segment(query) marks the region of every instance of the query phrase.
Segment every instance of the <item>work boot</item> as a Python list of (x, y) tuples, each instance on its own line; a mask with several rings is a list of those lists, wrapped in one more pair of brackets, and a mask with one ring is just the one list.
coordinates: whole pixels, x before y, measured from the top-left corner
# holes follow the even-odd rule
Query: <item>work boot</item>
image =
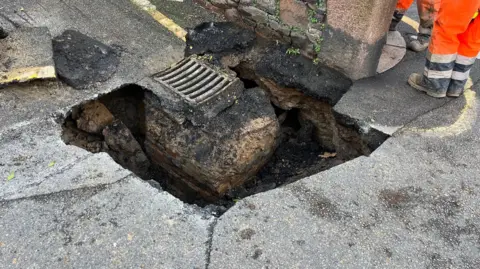
[(434, 84), (422, 75), (417, 73), (412, 73), (414, 74), (411, 74), (408, 80), (408, 84), (415, 89), (424, 92), (431, 97), (440, 98), (446, 97), (446, 94), (447, 90), (442, 88), (434, 87)]
[(3, 39), (7, 37), (8, 35), (8, 34), (1, 26), (0, 29), (0, 39)]
[(459, 55), (457, 56), (453, 70), (452, 76), (449, 84), (447, 92), (447, 96), (452, 97), (457, 97), (461, 96), (466, 89), (472, 85), (468, 85), (468, 80), (470, 75), (470, 71), (476, 61), (476, 57), (470, 57)]
[(410, 37), (411, 41), (408, 44), (408, 48), (413, 51), (417, 52), (421, 52), (425, 50), (428, 46), (430, 41), (431, 34), (431, 30), (430, 28), (426, 28), (420, 27), (418, 35)]
[(466, 87), (460, 88), (453, 87), (449, 87), (449, 88), (446, 95), (449, 97), (460, 97), (463, 93)]
[(468, 86), (465, 79), (465, 81), (461, 81), (452, 79), (449, 85), (447, 92), (447, 96), (450, 97), (458, 97), (462, 95), (463, 93), (468, 87)]
[(396, 28), (398, 24), (402, 19), (404, 15), (404, 13), (400, 13), (399, 11), (395, 11), (393, 15), (389, 29), (389, 31), (396, 31)]

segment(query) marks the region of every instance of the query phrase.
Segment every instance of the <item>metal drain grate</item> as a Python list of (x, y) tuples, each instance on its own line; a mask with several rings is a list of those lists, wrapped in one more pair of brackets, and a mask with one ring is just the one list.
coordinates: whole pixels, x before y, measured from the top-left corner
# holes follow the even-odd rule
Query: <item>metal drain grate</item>
[(219, 73), (210, 67), (202, 63), (198, 60), (194, 58), (188, 58), (181, 61), (171, 68), (160, 73), (153, 78), (170, 88), (192, 103), (199, 104), (204, 102), (210, 99), (225, 90), (233, 83), (235, 79)]

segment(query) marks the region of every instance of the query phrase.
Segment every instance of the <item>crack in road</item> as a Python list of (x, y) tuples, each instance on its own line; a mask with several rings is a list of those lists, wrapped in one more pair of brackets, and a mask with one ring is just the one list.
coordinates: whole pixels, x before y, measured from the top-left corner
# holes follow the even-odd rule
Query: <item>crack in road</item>
[(213, 242), (213, 236), (215, 228), (218, 222), (218, 220), (219, 219), (215, 218), (208, 228), (208, 239), (206, 243), (206, 260), (205, 269), (209, 269), (211, 259), (211, 255)]

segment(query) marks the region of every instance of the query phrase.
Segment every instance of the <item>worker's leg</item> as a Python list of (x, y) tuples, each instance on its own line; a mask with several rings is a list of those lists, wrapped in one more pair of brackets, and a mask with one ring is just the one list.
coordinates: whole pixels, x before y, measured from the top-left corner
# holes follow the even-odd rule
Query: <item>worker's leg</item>
[(392, 19), (390, 26), (390, 31), (395, 31), (398, 24), (402, 19), (404, 15), (409, 8), (412, 4), (414, 0), (398, 0), (396, 8), (394, 13)]
[(466, 31), (469, 26), (472, 16), (478, 8), (480, 0), (444, 0), (441, 4), (436, 21), (435, 21), (431, 40), (429, 47), (425, 69), (423, 76), (414, 73), (409, 79), (409, 84), (415, 88), (424, 91), (428, 94), (435, 97), (445, 97), (449, 86), (460, 42), (458, 36)]
[(455, 97), (459, 96), (463, 93), (465, 85), (469, 77), (470, 71), (475, 61), (476, 57), (480, 51), (480, 19), (477, 18), (470, 23), (467, 31), (463, 33), (458, 36), (460, 43), (458, 50), (458, 54), (455, 63), (453, 71), (452, 76), (448, 90), (447, 95)]
[(423, 51), (427, 48), (430, 41), (434, 20), (438, 11), (439, 7), (440, 0), (417, 0), (417, 6), (418, 12), (420, 19), (420, 23), (418, 31), (418, 35), (411, 40), (408, 45), (408, 48), (414, 51), (418, 52)]

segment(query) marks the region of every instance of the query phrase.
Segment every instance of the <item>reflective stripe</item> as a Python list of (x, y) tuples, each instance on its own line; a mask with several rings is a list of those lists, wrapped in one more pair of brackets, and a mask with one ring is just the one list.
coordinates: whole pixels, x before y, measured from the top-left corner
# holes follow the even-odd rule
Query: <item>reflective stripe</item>
[(457, 55), (457, 57), (455, 61), (456, 63), (464, 65), (473, 65), (476, 59), (475, 57), (468, 57), (461, 55)]
[(426, 62), (425, 67), (430, 70), (441, 71), (446, 71), (451, 70), (454, 68), (455, 64), (455, 62), (453, 61), (446, 63), (438, 63), (432, 62), (427, 59), (426, 58)]
[(449, 63), (455, 61), (457, 57), (457, 54), (433, 54), (429, 51), (428, 50), (427, 56), (427, 60), (431, 61), (429, 62), (440, 63)]
[(463, 73), (468, 71), (473, 67), (473, 63), (472, 65), (465, 65), (459, 64), (455, 64), (454, 69), (453, 67), (453, 71), (462, 72), (463, 72)]
[(455, 80), (464, 80), (466, 81), (468, 79), (470, 71), (469, 73), (469, 71), (465, 72), (460, 72), (454, 71), (451, 78)]
[(444, 78), (449, 79), (451, 78), (453, 70), (442, 71), (430, 70), (429, 69), (425, 67), (424, 74), (427, 78), (436, 79)]
[(424, 81), (429, 88), (433, 89), (438, 92), (440, 91), (444, 91), (446, 92), (450, 84), (451, 80), (450, 78), (424, 78)]

